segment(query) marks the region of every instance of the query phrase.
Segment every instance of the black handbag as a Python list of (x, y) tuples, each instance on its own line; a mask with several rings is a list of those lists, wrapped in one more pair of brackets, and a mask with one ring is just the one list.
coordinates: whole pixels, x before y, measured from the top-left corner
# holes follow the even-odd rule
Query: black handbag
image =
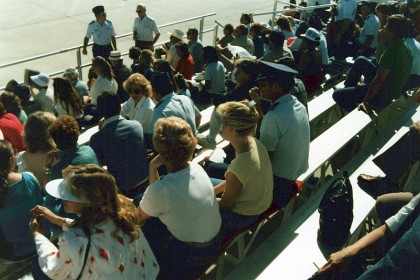
[(342, 246), (346, 241), (350, 233), (350, 229), (353, 219), (353, 193), (351, 184), (349, 180), (349, 174), (345, 170), (342, 177), (337, 179), (333, 182), (331, 184), (326, 191), (320, 203), (318, 210), (320, 215), (318, 236), (320, 241), (325, 244), (332, 246)]

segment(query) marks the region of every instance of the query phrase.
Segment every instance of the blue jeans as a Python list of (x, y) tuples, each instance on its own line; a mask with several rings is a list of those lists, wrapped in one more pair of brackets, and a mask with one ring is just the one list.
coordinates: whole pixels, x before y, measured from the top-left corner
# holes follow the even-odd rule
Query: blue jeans
[(214, 178), (222, 180), (226, 179), (225, 178), (225, 174), (229, 165), (230, 164), (220, 163), (210, 162), (205, 169), (207, 173), (210, 178)]
[(366, 57), (362, 56), (359, 56), (355, 61), (348, 74), (344, 83), (345, 87), (356, 87), (362, 75), (364, 76), (364, 83), (369, 86), (371, 83), (376, 74), (378, 68), (377, 64), (373, 62)]
[(258, 221), (260, 215), (250, 215), (252, 216), (243, 215), (236, 213), (232, 211), (222, 211), (221, 213), (222, 221), (222, 225), (224, 232), (228, 234), (236, 232), (244, 229), (251, 225), (257, 221)]
[(288, 202), (293, 192), (293, 186), (296, 182), (294, 180), (290, 180), (283, 178), (275, 176), (273, 176), (274, 181), (273, 192), (273, 200), (272, 204), (276, 205), (279, 209), (280, 209), (287, 205)]
[(194, 277), (207, 267), (216, 257), (220, 249), (222, 242), (222, 236), (221, 232), (206, 244), (183, 242), (178, 240), (172, 235), (164, 224), (157, 218), (150, 218), (142, 228), (144, 234), (160, 266), (160, 276), (166, 279), (189, 279)]

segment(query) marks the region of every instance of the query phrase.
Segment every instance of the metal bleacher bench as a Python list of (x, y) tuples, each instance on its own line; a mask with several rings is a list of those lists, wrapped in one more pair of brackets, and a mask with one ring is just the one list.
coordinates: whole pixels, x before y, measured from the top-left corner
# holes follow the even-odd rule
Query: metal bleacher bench
[[(251, 254), (228, 275), (226, 279), (307, 279), (317, 270), (316, 266), (321, 267), (326, 261), (331, 252), (323, 251), (317, 242), (317, 232), (319, 225), (319, 215), (317, 209), (323, 194), (331, 182), (342, 174), (338, 173), (320, 187), (319, 191), (309, 198), (300, 208)], [(349, 242), (353, 242), (357, 239), (364, 224), (365, 219), (374, 207), (375, 201), (357, 186), (357, 176), (361, 173), (380, 175), (386, 175), (371, 161), (374, 157), (382, 153), (405, 134), (412, 122), (420, 119), (420, 112), (416, 105), (412, 105), (393, 123), (397, 127), (401, 127), (396, 133), (393, 128), (379, 135), (372, 141), (359, 153), (350, 160), (342, 169), (348, 171), (353, 188), (354, 204), (354, 217)]]
[[(365, 142), (359, 143), (355, 143), (361, 146), (367, 146), (371, 141), (374, 134), (376, 138), (383, 135), (387, 129), (380, 127), (378, 119), (382, 118), (390, 121), (389, 115), (396, 111), (401, 113), (397, 116), (393, 116), (397, 123), (400, 116), (412, 113), (414, 109), (417, 105), (412, 103), (401, 96), (401, 100), (397, 100), (377, 116), (373, 115), (370, 116), (356, 109), (348, 114), (310, 143), (309, 167), (307, 171), (298, 178), (298, 181), (306, 182), (317, 170), (321, 170), (320, 177), (317, 185), (315, 189), (325, 185), (326, 172), (330, 159), (354, 138), (360, 138), (360, 135), (363, 130), (372, 130), (375, 132), (365, 133)], [(274, 211), (260, 220), (258, 228), (254, 228), (247, 232), (243, 232), (235, 239), (233, 239), (231, 246), (237, 245), (237, 253), (239, 257), (232, 259), (229, 253), (225, 252), (225, 256), (221, 256), (218, 263), (216, 279), (221, 279), (223, 272), (223, 257), (236, 265), (243, 260), (258, 232), (271, 216), (278, 212)], [(289, 218), (292, 214), (294, 210), (295, 197), (286, 205), (282, 222), (295, 219)], [(250, 240), (248, 244), (244, 245), (244, 239), (246, 234), (250, 234)], [(369, 205), (369, 199), (366, 195), (366, 201), (362, 201), (361, 205)], [(304, 206), (311, 201), (311, 196)], [(296, 198), (303, 201), (302, 196)], [(357, 149), (354, 149), (354, 154), (356, 154)], [(304, 185), (304, 189), (309, 187)], [(243, 251), (243, 255), (239, 254)], [(316, 220), (318, 218), (311, 218)], [(245, 245), (246, 250), (243, 249)]]

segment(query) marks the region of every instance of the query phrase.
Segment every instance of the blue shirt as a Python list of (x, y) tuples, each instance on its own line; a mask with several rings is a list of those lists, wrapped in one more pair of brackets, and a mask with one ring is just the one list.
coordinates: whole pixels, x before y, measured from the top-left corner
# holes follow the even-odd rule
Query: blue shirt
[(103, 128), (93, 135), (90, 140), (90, 145), (95, 152), (102, 164), (107, 166), (107, 169), (115, 178), (117, 185), (120, 190), (126, 190), (132, 188), (144, 180), (148, 177), (148, 169), (149, 163), (147, 159), (147, 154), (146, 145), (143, 132), (143, 128), (139, 122), (135, 120), (127, 120), (118, 115), (106, 119)]
[(177, 95), (172, 92), (164, 96), (156, 105), (154, 109), (151, 122), (151, 126), (149, 130), (150, 133), (153, 133), (155, 124), (158, 119), (167, 117), (174, 116), (178, 117), (186, 121), (191, 126), (193, 134), (196, 135), (195, 115), (195, 111), (193, 101), (189, 97), (182, 95)]

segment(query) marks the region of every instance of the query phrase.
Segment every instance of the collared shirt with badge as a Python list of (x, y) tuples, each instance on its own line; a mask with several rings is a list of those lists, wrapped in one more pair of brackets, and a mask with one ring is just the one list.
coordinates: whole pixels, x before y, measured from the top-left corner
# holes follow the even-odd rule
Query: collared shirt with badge
[(116, 33), (113, 26), (111, 21), (106, 20), (102, 26), (97, 20), (96, 20), (89, 23), (85, 37), (89, 39), (93, 36), (93, 40), (95, 44), (102, 45), (109, 45), (111, 42), (111, 38), (116, 36)]

